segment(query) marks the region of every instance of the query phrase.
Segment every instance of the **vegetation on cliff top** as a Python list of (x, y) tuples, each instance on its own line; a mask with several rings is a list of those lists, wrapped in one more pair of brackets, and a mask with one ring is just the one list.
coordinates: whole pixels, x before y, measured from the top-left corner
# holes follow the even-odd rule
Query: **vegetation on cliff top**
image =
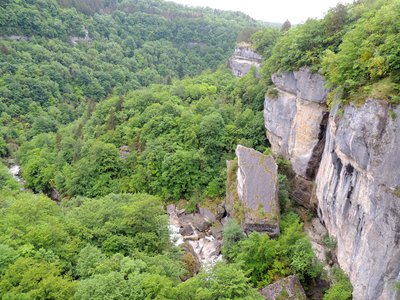
[(329, 10), (322, 20), (310, 19), (303, 24), (293, 27), (289, 30), (282, 32), (278, 38), (271, 34), (271, 29), (264, 29), (254, 34), (255, 47), (264, 55), (265, 61), (262, 72), (266, 81), (269, 81), (272, 73), (290, 71), (306, 66), (315, 72), (320, 71), (326, 77), (327, 87), (331, 89), (337, 103), (348, 103), (349, 101), (359, 103), (369, 97), (387, 100), (394, 104), (400, 104), (400, 54), (398, 46), (400, 39), (400, 23), (397, 13), (400, 9), (400, 0), (382, 0), (376, 1), (364, 0), (346, 5), (340, 4)]

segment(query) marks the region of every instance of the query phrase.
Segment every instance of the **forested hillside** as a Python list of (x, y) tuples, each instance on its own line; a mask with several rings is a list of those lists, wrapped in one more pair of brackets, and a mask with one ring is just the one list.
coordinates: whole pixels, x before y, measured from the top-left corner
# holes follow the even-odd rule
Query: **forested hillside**
[(232, 52), (238, 35), (242, 30), (248, 27), (261, 26), (257, 22), (240, 13), (230, 13), (205, 9), (192, 9), (170, 3), (159, 1), (124, 1), (120, 3), (107, 1), (64, 1), (43, 0), (39, 1), (1, 1), (0, 6), (0, 97), (1, 125), (9, 130), (2, 130), (0, 136), (10, 144), (15, 143), (19, 144), (26, 139), (45, 132), (55, 132), (60, 125), (69, 123), (81, 115), (84, 106), (90, 101), (98, 102), (112, 94), (119, 95), (153, 83), (169, 84), (174, 79), (196, 75), (207, 69), (215, 70), (218, 65), (224, 64)]

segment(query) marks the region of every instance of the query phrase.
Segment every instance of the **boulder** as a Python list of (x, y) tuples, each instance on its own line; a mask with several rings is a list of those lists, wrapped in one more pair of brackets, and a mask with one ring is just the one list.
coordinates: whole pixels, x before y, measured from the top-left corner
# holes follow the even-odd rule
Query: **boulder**
[(201, 207), (199, 207), (198, 210), (199, 210), (199, 214), (205, 218), (208, 221), (212, 223), (216, 221), (217, 220), (217, 216), (207, 208)]
[(194, 230), (193, 228), (190, 224), (185, 226), (179, 229), (179, 233), (183, 236), (189, 236), (194, 234)]
[(212, 235), (213, 236), (218, 240), (222, 240), (223, 238), (223, 226), (220, 222), (216, 222), (211, 228), (210, 230)]
[(303, 288), (300, 282), (297, 277), (292, 275), (288, 277), (281, 279), (272, 284), (271, 284), (264, 288), (259, 291), (267, 300), (306, 300), (307, 298)]
[(130, 155), (131, 151), (129, 147), (130, 146), (125, 145), (123, 146), (121, 146), (119, 150), (119, 155), (122, 160), (124, 160)]
[(205, 219), (202, 215), (196, 213), (192, 215), (192, 224), (194, 227), (196, 229), (201, 232), (204, 232), (209, 229), (210, 225), (211, 225), (209, 221)]
[(255, 150), (238, 145), (236, 151), (237, 159), (237, 171), (236, 182), (229, 184), (228, 188), (227, 203), (228, 214), (233, 215), (237, 219), (241, 213), (241, 222), (244, 230), (247, 234), (252, 231), (265, 232), (274, 237), (279, 235), (279, 220), (280, 216), (279, 211), (278, 191), (277, 182), (277, 166), (272, 156), (266, 156)]

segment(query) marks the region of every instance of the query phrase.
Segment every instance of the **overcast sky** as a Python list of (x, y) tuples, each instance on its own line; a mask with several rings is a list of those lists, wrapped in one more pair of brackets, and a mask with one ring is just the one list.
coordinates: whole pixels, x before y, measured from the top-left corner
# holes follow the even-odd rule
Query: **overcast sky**
[(288, 18), (292, 24), (303, 22), (308, 18), (318, 18), (323, 17), (324, 13), (331, 7), (335, 7), (337, 3), (349, 3), (354, 2), (351, 0), (171, 0), (174, 2), (194, 6), (203, 6), (226, 10), (241, 11), (249, 15), (255, 19), (272, 22), (278, 22), (282, 23)]

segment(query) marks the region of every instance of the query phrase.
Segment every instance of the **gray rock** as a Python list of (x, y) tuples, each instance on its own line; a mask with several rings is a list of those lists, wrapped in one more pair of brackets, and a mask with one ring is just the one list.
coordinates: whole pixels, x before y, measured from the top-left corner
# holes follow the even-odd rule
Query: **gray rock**
[(199, 210), (199, 214), (204, 217), (207, 221), (211, 222), (211, 223), (216, 221), (217, 220), (217, 216), (208, 209), (203, 207), (199, 207), (198, 210)]
[(290, 93), (294, 95), (297, 95), (297, 80), (295, 77), (293, 72), (286, 72), (278, 74), (273, 74), (272, 77), (272, 81), (275, 85), (278, 88), (283, 91)]
[(292, 276), (287, 277), (279, 280), (274, 283), (269, 285), (261, 290), (260, 293), (268, 300), (279, 300), (283, 299), (288, 300), (306, 300), (307, 298), (305, 294), (304, 290), (300, 282), (297, 277), (292, 275)]
[(125, 145), (123, 146), (121, 146), (119, 150), (119, 154), (121, 159), (124, 160), (130, 155), (131, 151), (129, 147), (130, 146)]
[(292, 168), (296, 175), (295, 182), (295, 187), (292, 193), (294, 200), (299, 204), (308, 208), (313, 208), (314, 204), (310, 202), (312, 189), (312, 180), (314, 179), (319, 166), (325, 143), (325, 135), (328, 117), (326, 102), (327, 91), (324, 87), (323, 78), (318, 74), (312, 74), (307, 68), (303, 68), (296, 72), (288, 72), (280, 74), (273, 74), (272, 79), (278, 91), (278, 95), (276, 99), (268, 96), (265, 98), (264, 109), (264, 116), (265, 126), (267, 130), (267, 136), (273, 152), (282, 156), (291, 162)]
[[(272, 148), (273, 152), (283, 156), (291, 161), (293, 170), (299, 175), (311, 181), (314, 178), (319, 165), (323, 149), (327, 119), (328, 116), (326, 104), (306, 100), (300, 97), (302, 90), (297, 91), (297, 93), (290, 93), (295, 75), (289, 76), (290, 73), (284, 73), (287, 75), (274, 76), (278, 91), (278, 95), (277, 99), (266, 96), (264, 106), (264, 116), (265, 126), (267, 130), (267, 136)], [(313, 80), (320, 85), (316, 90), (323, 88), (323, 82)], [(300, 74), (307, 74), (304, 70)], [(308, 76), (313, 77), (317, 75), (313, 74)]]
[(194, 230), (192, 226), (191, 225), (187, 225), (185, 226), (180, 228), (179, 231), (180, 234), (185, 237), (186, 236), (190, 236), (194, 234)]
[(180, 227), (185, 227), (193, 224), (193, 215), (191, 214), (183, 214), (178, 217), (178, 221), (180, 225)]
[(229, 62), (229, 66), (232, 72), (232, 74), (238, 77), (241, 77), (247, 74), (253, 66), (258, 70), (260, 68), (262, 60), (262, 56), (258, 54), (252, 50), (249, 44), (242, 43), (238, 44), (235, 50), (234, 55), (230, 58)]
[[(393, 287), (400, 278), (400, 200), (399, 196), (400, 180), (399, 166), (400, 162), (400, 118), (392, 119), (388, 113), (388, 105), (381, 101), (367, 100), (363, 106), (357, 109), (353, 106), (346, 107), (342, 117), (338, 117), (334, 113), (330, 116), (325, 148), (316, 180), (316, 195), (319, 203), (318, 214), (329, 232), (337, 241), (337, 258), (341, 267), (348, 274), (353, 286), (353, 300), (373, 300), (377, 299), (394, 300), (400, 297)], [(396, 107), (395, 112), (400, 116), (400, 107)]]
[(286, 72), (279, 74), (272, 74), (272, 80), (276, 87), (282, 91), (284, 91), (294, 95), (303, 100), (308, 101), (320, 103), (325, 103), (328, 90), (324, 86), (324, 79), (320, 74), (316, 73), (312, 73), (309, 69), (304, 67), (297, 71), (291, 72)]
[(176, 206), (173, 204), (169, 204), (166, 208), (167, 212), (169, 215), (176, 214)]
[(291, 199), (292, 199), (298, 204), (306, 208), (313, 210), (315, 210), (317, 205), (316, 204), (311, 202), (311, 197), (314, 185), (312, 181), (306, 179), (300, 176), (296, 175), (294, 179), (294, 185), (291, 191)]
[(211, 232), (212, 236), (213, 236), (218, 240), (222, 240), (223, 236), (223, 225), (221, 223), (217, 222), (211, 227)]
[(193, 214), (192, 219), (192, 223), (195, 229), (199, 230), (197, 231), (205, 232), (210, 226), (210, 222), (205, 219), (202, 215), (195, 213), (197, 214)]
[(313, 249), (316, 256), (320, 261), (325, 262), (327, 258), (326, 255), (326, 248), (323, 241), (325, 237), (328, 233), (326, 229), (318, 218), (313, 218), (311, 222), (307, 223), (305, 223), (304, 228), (305, 232), (307, 233), (310, 238), (311, 245)]
[(281, 155), (286, 158), (289, 158), (289, 138), (291, 134), (295, 116), (297, 111), (296, 96), (280, 90), (278, 90), (278, 98), (274, 99), (269, 97), (265, 97), (264, 110), (264, 116), (265, 126), (267, 130), (267, 136), (272, 148), (273, 152)]
[(266, 232), (271, 236), (275, 236), (279, 235), (279, 207), (277, 181), (277, 166), (274, 160), (271, 156), (266, 156), (255, 150), (238, 145), (236, 150), (236, 154), (238, 159), (237, 184), (237, 193), (240, 201), (244, 207), (244, 228), (245, 232), (257, 231), (260, 232)]
[(304, 100), (321, 103), (325, 103), (328, 90), (324, 88), (324, 82), (323, 78), (320, 74), (316, 73), (312, 73), (308, 68), (302, 68), (299, 70), (294, 72), (294, 76), (297, 81), (296, 87), (297, 87), (298, 96)]
[(61, 194), (60, 193), (57, 189), (53, 188), (51, 191), (51, 193), (50, 198), (55, 201), (58, 202), (60, 202), (62, 198)]

